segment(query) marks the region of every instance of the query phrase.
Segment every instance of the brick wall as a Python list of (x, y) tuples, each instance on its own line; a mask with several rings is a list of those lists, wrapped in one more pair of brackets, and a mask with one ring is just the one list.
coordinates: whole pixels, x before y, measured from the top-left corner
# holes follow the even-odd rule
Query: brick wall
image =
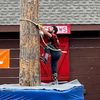
[[(80, 24), (100, 24), (100, 0), (39, 0), (39, 5), (40, 3), (39, 10), (39, 18), (42, 23), (63, 23)], [(13, 25), (19, 24), (20, 10), (20, 0), (0, 0), (0, 25), (7, 25), (5, 24), (10, 25), (8, 24)]]

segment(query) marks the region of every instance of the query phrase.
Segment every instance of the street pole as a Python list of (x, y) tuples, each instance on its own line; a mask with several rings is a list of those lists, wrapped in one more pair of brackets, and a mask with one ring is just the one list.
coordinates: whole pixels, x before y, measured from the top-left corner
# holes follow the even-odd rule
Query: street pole
[[(40, 63), (39, 59), (40, 53), (40, 40), (38, 32), (38, 30), (35, 25), (29, 22), (30, 21), (25, 21), (20, 21), (20, 62), (19, 79), (19, 84), (22, 86), (35, 86), (40, 84)], [(20, 4), (21, 8), (21, 19), (38, 20), (38, 2), (40, 1), (36, 0), (21, 0), (21, 6)]]

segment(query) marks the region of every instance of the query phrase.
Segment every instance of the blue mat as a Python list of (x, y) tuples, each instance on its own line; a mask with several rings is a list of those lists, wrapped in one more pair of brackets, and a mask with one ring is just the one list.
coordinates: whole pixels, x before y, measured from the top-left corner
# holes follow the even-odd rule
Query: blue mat
[(43, 84), (39, 86), (30, 87), (28, 86), (21, 86), (18, 84), (6, 84), (0, 85), (0, 100), (84, 100), (84, 86), (80, 84), (81, 83), (77, 80), (75, 80), (73, 81), (61, 84), (54, 85), (50, 84), (44, 84), (43, 86)]
[(76, 86), (78, 87), (74, 87), (70, 89), (61, 91), (55, 90), (40, 90), (36, 89), (38, 90), (29, 89), (25, 90), (17, 89), (8, 90), (6, 89), (0, 90), (0, 100), (84, 100), (83, 91), (83, 86)]

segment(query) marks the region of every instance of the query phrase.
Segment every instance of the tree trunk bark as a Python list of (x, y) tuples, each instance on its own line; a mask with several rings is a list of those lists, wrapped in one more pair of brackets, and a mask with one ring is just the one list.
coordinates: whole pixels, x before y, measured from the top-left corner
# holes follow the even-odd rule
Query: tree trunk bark
[[(40, 38), (38, 32), (38, 30), (35, 25), (27, 21), (21, 21), (20, 24), (20, 67), (19, 80), (19, 84), (23, 86), (32, 86), (39, 85), (40, 83), (40, 58), (39, 60), (40, 52)], [(33, 19), (38, 20), (38, 0), (21, 0), (21, 18), (24, 19), (35, 20)]]

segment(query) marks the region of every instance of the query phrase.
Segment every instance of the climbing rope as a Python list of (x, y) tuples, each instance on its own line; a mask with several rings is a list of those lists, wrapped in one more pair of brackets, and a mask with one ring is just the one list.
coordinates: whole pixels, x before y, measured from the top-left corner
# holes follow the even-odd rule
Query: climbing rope
[(26, 21), (30, 22), (35, 25), (39, 25), (41, 24), (37, 23), (36, 22), (26, 18), (21, 18), (20, 21)]

